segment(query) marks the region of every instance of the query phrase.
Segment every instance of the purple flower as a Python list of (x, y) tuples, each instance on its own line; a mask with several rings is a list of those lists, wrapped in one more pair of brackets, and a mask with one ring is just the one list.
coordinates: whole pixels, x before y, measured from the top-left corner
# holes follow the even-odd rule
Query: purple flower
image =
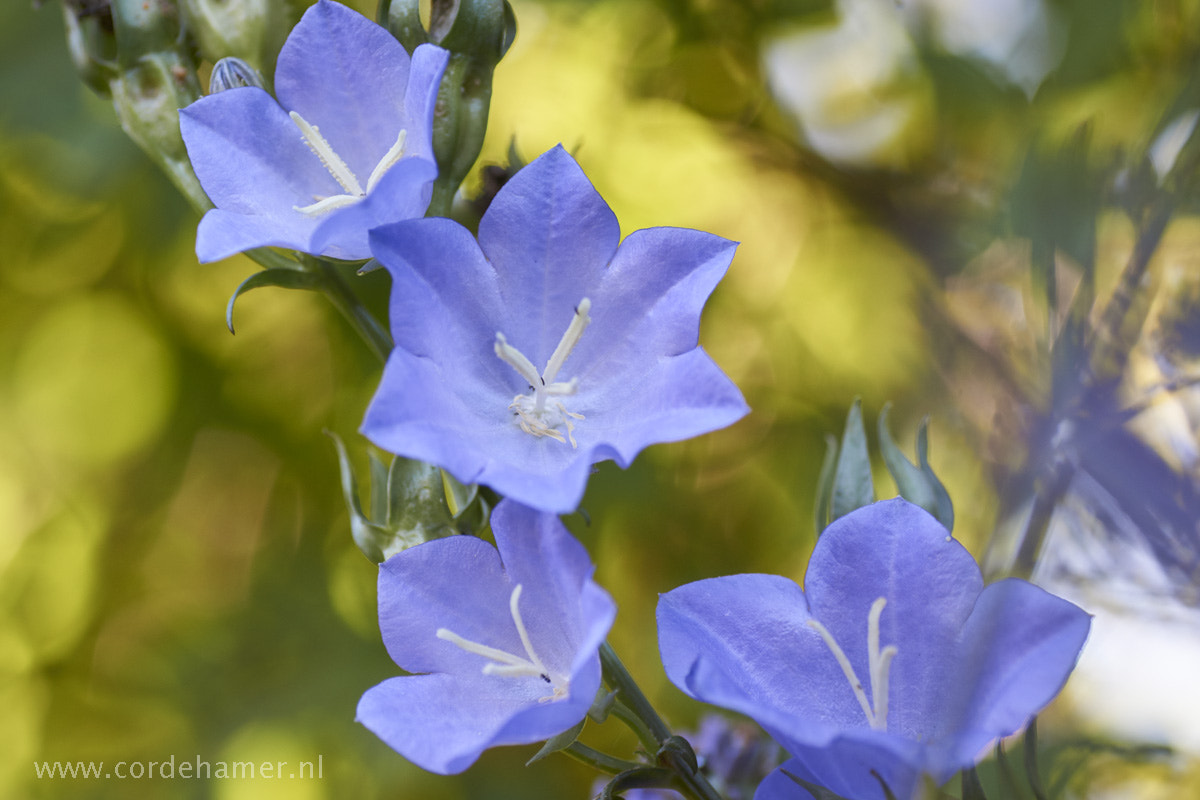
[[(932, 516), (904, 500), (895, 499), (860, 508), (830, 525), (819, 539), (809, 562), (804, 590), (786, 578), (768, 575), (738, 575), (695, 582), (663, 595), (658, 608), (660, 647), (667, 674), (678, 687), (695, 698), (747, 714), (761, 724), (794, 757), (781, 768), (849, 798), (884, 798), (874, 770), (900, 799), (909, 797), (923, 773), (941, 782), (974, 763), (981, 752), (997, 739), (1017, 732), (1059, 692), (1074, 665), (1090, 627), (1090, 617), (1079, 608), (1027, 582), (1010, 578), (985, 587), (974, 559)], [(777, 772), (760, 787), (757, 797), (808, 798), (807, 792)]]
[(442, 774), (461, 773), (488, 747), (544, 741), (582, 721), (592, 703), (602, 679), (598, 651), (617, 613), (611, 598), (591, 578), (593, 567), (586, 552), (556, 518), (505, 499), (490, 517), (497, 547), (467, 535), (432, 540), (396, 554), (381, 565), (378, 588), (380, 627), (389, 654), (402, 669), (417, 674), (389, 679), (365, 692), (357, 708), (357, 719), (399, 753), (422, 768)]
[(277, 101), (256, 86), (230, 89), (200, 99), (180, 112), (181, 131), (197, 177), (216, 207), (205, 214), (198, 229), (196, 251), (201, 262), (213, 261), (250, 248), (272, 245), (345, 259), (369, 259), (368, 230), (380, 224), (422, 216), (428, 205), (436, 169), (432, 154), (431, 131), (436, 94), (449, 53), (430, 44), (417, 47), (412, 58), (386, 30), (339, 3), (321, 0), (303, 15), (280, 51), (275, 78)]
[(520, 171), (498, 194), (479, 225), (478, 244), (467, 230), (447, 219), (414, 220), (376, 229), (371, 236), (373, 254), (392, 272), (391, 326), (396, 345), (361, 431), (385, 450), (440, 465), (464, 483), (483, 483), (528, 505), (561, 513), (576, 508), (594, 462), (612, 458), (624, 468), (649, 444), (685, 439), (729, 425), (748, 411), (739, 391), (697, 344), (700, 310), (729, 265), (736, 243), (707, 233), (674, 227), (635, 231), (621, 243), (618, 221), (572, 158), (557, 146)]

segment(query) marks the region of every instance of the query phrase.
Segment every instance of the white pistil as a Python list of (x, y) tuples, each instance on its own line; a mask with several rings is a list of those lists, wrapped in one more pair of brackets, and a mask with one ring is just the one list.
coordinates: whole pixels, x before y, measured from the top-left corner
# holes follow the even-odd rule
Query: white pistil
[(845, 653), (825, 626), (814, 618), (807, 621), (808, 626), (816, 630), (837, 661), (849, 683), (872, 729), (882, 731), (887, 729), (888, 702), (890, 666), (899, 649), (892, 644), (880, 650), (879, 643), (880, 632), (879, 627), (881, 614), (886, 604), (886, 598), (880, 597), (875, 600), (868, 614), (868, 662), (872, 704), (868, 699), (863, 686)]
[(539, 701), (552, 701), (566, 696), (566, 683), (552, 674), (536, 653), (519, 609), (519, 602), (523, 587), (519, 583), (510, 594), (510, 613), (525, 652), (525, 657), (469, 640), (445, 628), (439, 628), (436, 632), (437, 638), (447, 641), (466, 651), (490, 659), (481, 669), (484, 674), (505, 677), (536, 677), (553, 686), (552, 693)]
[(310, 216), (318, 216), (359, 202), (375, 187), (384, 174), (403, 157), (407, 135), (405, 130), (401, 129), (395, 142), (379, 161), (369, 177), (366, 190), (363, 189), (357, 177), (342, 158), (335, 152), (330, 144), (320, 133), (318, 127), (309, 123), (295, 111), (290, 111), (289, 116), (300, 131), (304, 141), (346, 193), (326, 197), (314, 196), (315, 202), (306, 206), (293, 206), (294, 210)]
[[(562, 382), (555, 381), (558, 373), (578, 342), (591, 320), (588, 314), (591, 304), (589, 298), (583, 298), (576, 307), (570, 324), (550, 357), (545, 368), (540, 374), (529, 359), (509, 343), (502, 333), (497, 332), (494, 347), (496, 355), (515, 369), (531, 388), (532, 395), (517, 394), (509, 406), (514, 412), (523, 431), (536, 437), (546, 436), (575, 447), (577, 443), (573, 435), (574, 421), (584, 419), (583, 415), (568, 411), (561, 399), (548, 404), (549, 399), (575, 395), (578, 389), (577, 378)], [(557, 429), (565, 425), (566, 435)]]
[(319, 133), (319, 129), (305, 120), (296, 111), (290, 111), (289, 116), (300, 130), (305, 142), (347, 194), (361, 196), (365, 194), (356, 177), (343, 160), (336, 153), (325, 138)]

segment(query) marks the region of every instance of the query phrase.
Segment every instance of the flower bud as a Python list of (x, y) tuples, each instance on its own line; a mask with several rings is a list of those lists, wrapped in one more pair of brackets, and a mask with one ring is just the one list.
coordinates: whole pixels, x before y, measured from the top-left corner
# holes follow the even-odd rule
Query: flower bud
[[(182, 11), (186, 19), (189, 31), (194, 37), (204, 58), (213, 62), (232, 56), (239, 58), (263, 75), (271, 74), (279, 51), (293, 21), (286, 12), (284, 0), (239, 0), (235, 3), (224, 0), (181, 0)], [(261, 77), (258, 85), (264, 86)]]
[(252, 86), (263, 89), (263, 80), (259, 72), (241, 59), (233, 56), (222, 58), (214, 64), (209, 83), (209, 95), (230, 89)]

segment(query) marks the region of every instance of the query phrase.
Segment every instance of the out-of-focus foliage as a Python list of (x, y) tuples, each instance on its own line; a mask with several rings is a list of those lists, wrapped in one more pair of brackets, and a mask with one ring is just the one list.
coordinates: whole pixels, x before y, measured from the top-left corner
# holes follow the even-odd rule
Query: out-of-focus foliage
[[(867, 420), (894, 400), (889, 429), (902, 446), (915, 440), (921, 415), (934, 418), (933, 467), (955, 502), (955, 535), (1002, 570), (1021, 537), (989, 538), (998, 517), (1020, 531), (1060, 463), (1071, 467), (1050, 525), (1048, 574), (1094, 599), (1118, 578), (1145, 613), (1196, 603), (1186, 535), (1197, 478), (1197, 198), (1195, 184), (1160, 186), (1166, 147), (1150, 147), (1171, 122), (1199, 106), (1200, 4), (1194, 0), (1044, 0), (1040, 35), (1010, 34), (1010, 48), (978, 44), (961, 14), (984, 2), (903, 2), (879, 23), (895, 58), (863, 76), (861, 59), (825, 59), (820, 73), (773, 74), (772, 46), (838, 28), (849, 4), (804, 0), (520, 0), (517, 39), (497, 69), (482, 162), (505, 163), (513, 146), (526, 160), (563, 141), (629, 231), (662, 224), (700, 228), (743, 243), (705, 314), (700, 342), (742, 389), (754, 413), (731, 429), (685, 443), (651, 448), (626, 472), (602, 465), (571, 525), (583, 538), (620, 610), (611, 640), (640, 681), (681, 728), (696, 720), (660, 672), (652, 622), (657, 595), (689, 580), (749, 570), (801, 575), (814, 538), (812, 504), (827, 434), (840, 432), (850, 399), (860, 394)], [(57, 0), (35, 10), (25, 1), (0, 5), (0, 701), (0, 797), (541, 797), (586, 796), (593, 775), (563, 758), (523, 767), (535, 748), (489, 753), (460, 780), (431, 777), (405, 763), (351, 719), (360, 693), (396, 671), (378, 639), (373, 568), (353, 544), (327, 428), (351, 439), (379, 374), (372, 355), (317, 296), (269, 289), (241, 299), (236, 337), (224, 330), (225, 301), (256, 267), (243, 257), (200, 267), (193, 256), (195, 213), (119, 129), (111, 103), (89, 92), (72, 71)], [(1184, 797), (1200, 784), (1194, 759), (1106, 741), (1081, 719), (1112, 720), (1069, 701), (1051, 709), (1042, 727), (1042, 772), (1052, 796), (1086, 796), (1136, 785), (1145, 796)], [(324, 760), (322, 781), (34, 780), (34, 760), (180, 760)], [(908, 122), (870, 159), (821, 150), (822, 135), (867, 118), (886, 100), (905, 107)], [(1098, 360), (1097, 336), (1126, 266), (1147, 240), (1165, 190), (1171, 207), (1141, 279)], [(1182, 745), (1186, 734), (1152, 719), (1140, 729), (1147, 741)], [(357, 285), (381, 310), (387, 277), (376, 271)], [(882, 459), (873, 460), (876, 494), (895, 493)], [(1092, 671), (1086, 703), (1117, 695)], [(269, 18), (296, 19), (300, 3), (265, 4)], [(990, 797), (999, 779), (990, 763), (980, 770)], [(584, 737), (601, 747), (615, 734), (589, 728)], [(1138, 684), (1144, 713), (1157, 699)]]

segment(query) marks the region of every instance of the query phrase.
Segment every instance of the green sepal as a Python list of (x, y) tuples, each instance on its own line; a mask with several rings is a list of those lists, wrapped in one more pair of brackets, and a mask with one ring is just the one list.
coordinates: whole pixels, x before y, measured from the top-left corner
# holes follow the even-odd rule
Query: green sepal
[(1042, 784), (1037, 761), (1038, 738), (1037, 733), (1037, 720), (1036, 716), (1030, 721), (1023, 738), (1023, 759), (1026, 775), (1029, 785), (1036, 800), (1047, 800), (1047, 794)]
[(919, 425), (916, 440), (916, 448), (919, 466), (929, 481), (934, 493), (936, 511), (931, 512), (949, 531), (953, 531), (955, 517), (952, 501), (947, 491), (930, 466), (928, 459), (928, 433), (929, 418), (925, 417)]
[(697, 757), (690, 743), (680, 735), (671, 735), (661, 746), (655, 756), (657, 763), (680, 775), (692, 775), (698, 772), (699, 768)]
[(826, 433), (826, 451), (818, 477), (816, 501), (814, 510), (816, 534), (820, 534), (830, 522), (829, 516), (835, 468), (837, 463), (838, 449), (838, 443), (836, 437)]
[(550, 755), (570, 747), (577, 739), (584, 727), (586, 717), (574, 726), (548, 739), (535, 755), (526, 762), (526, 767), (545, 758)]
[(675, 774), (669, 770), (657, 767), (644, 767), (627, 770), (613, 777), (597, 796), (597, 800), (614, 800), (620, 797), (622, 792), (632, 789), (655, 788), (666, 788), (671, 787), (675, 784), (676, 778)]
[(420, 20), (420, 0), (380, 0), (377, 16), (378, 22), (392, 34), (410, 54), (420, 45), (429, 42), (429, 37)]
[(352, 537), (359, 548), (373, 563), (382, 563), (385, 559), (383, 552), (383, 543), (386, 537), (386, 531), (371, 522), (363, 513), (360, 502), (357, 482), (344, 444), (338, 435), (330, 431), (325, 431), (335, 443), (339, 462), (340, 476), (344, 499), (350, 516)]
[(868, 447), (861, 409), (861, 398), (856, 398), (848, 413), (834, 474), (831, 520), (835, 520), (856, 509), (874, 503), (874, 491)]
[(971, 767), (962, 771), (961, 775), (962, 789), (962, 800), (988, 800), (975, 768)]
[(251, 275), (240, 283), (229, 299), (226, 310), (226, 324), (230, 332), (234, 334), (233, 314), (236, 301), (242, 294), (260, 287), (273, 286), (282, 288), (315, 290), (320, 288), (320, 277), (315, 273), (282, 267), (265, 269)]
[(920, 465), (910, 462), (897, 445), (891, 435), (887, 423), (887, 418), (890, 408), (890, 403), (883, 406), (878, 419), (878, 430), (881, 454), (901, 496), (910, 502), (923, 508), (938, 519), (950, 531), (953, 527), (953, 510), (947, 491), (928, 464), (927, 455), (928, 417), (922, 420), (917, 433), (917, 452)]
[(602, 684), (598, 689), (592, 704), (587, 713), (588, 717), (598, 724), (601, 724), (605, 722), (617, 701), (619, 690), (607, 691)]

